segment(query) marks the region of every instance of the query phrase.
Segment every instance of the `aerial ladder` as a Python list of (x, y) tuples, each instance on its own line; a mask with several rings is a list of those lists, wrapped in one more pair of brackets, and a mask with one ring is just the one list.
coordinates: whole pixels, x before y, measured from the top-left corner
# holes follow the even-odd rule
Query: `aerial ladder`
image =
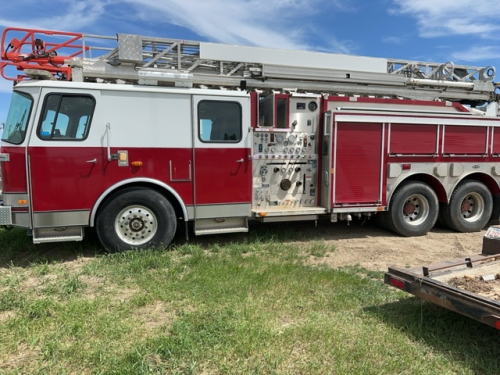
[[(115, 37), (66, 32), (12, 28), (6, 28), (2, 33), (0, 75), (16, 82), (33, 79), (65, 80), (79, 82), (105, 82), (149, 85), (249, 90), (306, 92), (336, 95), (351, 95), (422, 100), (442, 100), (455, 101), (474, 106), (497, 101), (495, 77), (495, 68), (457, 65), (450, 62), (438, 63), (301, 51), (230, 45), (127, 34), (119, 34)], [(17, 75), (8, 73), (17, 70)]]

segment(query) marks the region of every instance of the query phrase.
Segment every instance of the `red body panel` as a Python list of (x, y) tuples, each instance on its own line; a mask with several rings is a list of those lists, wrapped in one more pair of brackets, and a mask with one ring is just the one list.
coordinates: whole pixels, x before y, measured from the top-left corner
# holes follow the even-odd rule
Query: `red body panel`
[[(192, 181), (174, 181), (177, 179), (189, 179), (189, 162), (192, 158), (192, 149), (168, 149), (128, 148), (129, 162), (140, 161), (144, 164), (140, 167), (128, 166), (119, 168), (117, 160), (107, 161), (106, 148), (78, 147), (31, 147), (29, 153), (30, 157), (32, 181), (32, 195), (34, 212), (48, 211), (91, 210), (99, 196), (109, 187), (121, 181), (133, 178), (152, 178), (163, 182), (171, 186), (181, 197), (186, 205), (193, 204)], [(172, 175), (174, 182), (170, 180), (170, 161), (172, 161)], [(95, 158), (97, 163), (88, 163)], [(112, 154), (119, 149), (111, 149)]]
[(489, 151), (493, 154), (500, 154), (500, 129), (492, 129), (491, 133), (492, 135), (492, 149)]
[(446, 126), (444, 136), (444, 148), (442, 152), (452, 154), (484, 154), (486, 151), (487, 127), (467, 126)]
[[(196, 205), (235, 203), (251, 203), (251, 181), (252, 173), (250, 161), (249, 162), (250, 149), (242, 148), (196, 148), (195, 153), (195, 173), (196, 195)], [(236, 161), (244, 159), (241, 163)]]
[(395, 124), (391, 124), (390, 139), (390, 150), (391, 154), (397, 154), (410, 155), (414, 154), (419, 155), (430, 155), (435, 153), (438, 140), (437, 125), (415, 125)]
[(336, 163), (335, 174), (336, 176), (334, 205), (354, 203), (376, 203), (380, 201), (380, 189), (382, 146), (382, 124), (360, 123), (337, 123), (336, 146)]
[(3, 188), (3, 191), (7, 193), (26, 193), (28, 189), (26, 177), (26, 168), (25, 147), (15, 147), (3, 146), (0, 152), (9, 154), (9, 161), (0, 163)]

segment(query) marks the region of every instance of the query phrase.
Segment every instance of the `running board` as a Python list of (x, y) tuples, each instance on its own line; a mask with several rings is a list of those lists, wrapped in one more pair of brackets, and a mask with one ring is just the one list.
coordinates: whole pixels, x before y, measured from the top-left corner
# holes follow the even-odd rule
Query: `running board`
[(84, 231), (83, 227), (57, 227), (55, 228), (39, 228), (33, 230), (33, 243), (36, 244), (57, 242), (78, 241), (82, 241), (84, 236)]
[(289, 208), (285, 206), (277, 206), (275, 207), (270, 207), (266, 209), (258, 209), (260, 210), (253, 209), (252, 212), (253, 216), (260, 218), (269, 217), (283, 217), (298, 216), (319, 215), (326, 214), (327, 210), (322, 207), (299, 207)]
[(229, 218), (198, 219), (194, 223), (194, 231), (197, 236), (203, 235), (214, 234), (231, 233), (244, 232), (248, 232), (248, 217), (231, 217)]

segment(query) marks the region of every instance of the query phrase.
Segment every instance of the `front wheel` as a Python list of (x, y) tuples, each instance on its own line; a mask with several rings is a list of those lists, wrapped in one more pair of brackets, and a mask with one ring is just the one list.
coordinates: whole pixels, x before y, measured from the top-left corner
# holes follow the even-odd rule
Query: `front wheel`
[(434, 225), (438, 216), (438, 199), (435, 193), (427, 184), (415, 181), (408, 181), (400, 186), (394, 193), (391, 199), (390, 208), (386, 217), (386, 221), (389, 228), (398, 234), (408, 237), (425, 235)]
[(115, 251), (133, 249), (142, 249), (160, 246), (169, 246), (175, 234), (177, 224), (174, 209), (168, 200), (161, 194), (153, 190), (142, 188), (129, 188), (114, 195), (106, 201), (97, 218), (96, 225), (99, 238), (103, 246), (110, 251)]
[(446, 225), (452, 229), (461, 232), (473, 232), (481, 230), (488, 222), (491, 216), (493, 207), (493, 199), (491, 194), (487, 187), (479, 181), (462, 181), (457, 187), (451, 197), (450, 202), (445, 208), (443, 215)]

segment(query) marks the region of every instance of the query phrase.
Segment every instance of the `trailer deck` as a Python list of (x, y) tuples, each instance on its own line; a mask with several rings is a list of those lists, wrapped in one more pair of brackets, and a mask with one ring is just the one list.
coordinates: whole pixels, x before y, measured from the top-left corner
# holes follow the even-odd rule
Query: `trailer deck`
[(494, 226), (489, 228), (484, 237), (482, 253), (468, 257), (456, 259), (420, 267), (406, 268), (390, 267), (385, 275), (385, 283), (414, 295), (425, 300), (461, 314), (491, 326), (500, 330), (500, 237), (500, 226)]

